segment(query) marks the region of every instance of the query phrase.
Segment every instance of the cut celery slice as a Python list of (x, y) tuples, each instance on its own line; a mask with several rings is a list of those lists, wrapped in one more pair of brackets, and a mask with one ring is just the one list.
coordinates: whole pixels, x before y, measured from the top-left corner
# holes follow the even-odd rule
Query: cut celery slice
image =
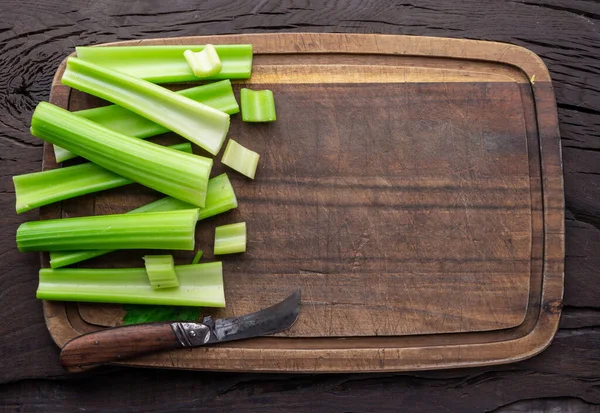
[(246, 223), (244, 222), (216, 227), (215, 234), (214, 254), (216, 255), (246, 252)]
[(213, 163), (211, 159), (177, 151), (142, 140), (122, 135), (46, 102), (40, 102), (33, 113), (31, 130), (32, 134), (51, 143), (61, 146), (117, 174), (151, 188), (200, 207), (204, 207), (209, 174)]
[(194, 233), (198, 215), (198, 209), (149, 213), (105, 215), (26, 222), (18, 227), (16, 237), (17, 245), (20, 251), (65, 251), (77, 249), (89, 250), (100, 249), (159, 249), (194, 250)]
[(195, 255), (192, 261), (192, 264), (198, 264), (203, 255), (203, 251), (201, 250), (199, 250)]
[[(74, 114), (96, 122), (107, 128), (128, 136), (143, 139), (168, 132), (168, 129), (124, 108), (117, 105), (111, 105), (102, 107), (89, 109), (73, 112)], [(178, 91), (176, 93), (204, 104), (231, 115), (239, 112), (239, 108), (229, 79)], [(63, 148), (54, 145), (56, 161), (60, 163), (78, 156)]]
[(260, 155), (257, 153), (244, 147), (232, 139), (230, 139), (227, 145), (222, 158), (222, 163), (242, 174), (252, 179), (254, 179)]
[(276, 120), (276, 113), (273, 92), (269, 90), (264, 90), (254, 91), (243, 87), (240, 92), (240, 100), (242, 116), (242, 120), (246, 122), (271, 122)]
[[(156, 83), (163, 83), (193, 81), (198, 80), (187, 63), (183, 55), (186, 50), (190, 50), (194, 52), (201, 52), (205, 47), (201, 45), (178, 45), (174, 46), (118, 46), (96, 47), (76, 47), (77, 56), (81, 59)], [(252, 45), (248, 44), (238, 45), (216, 45), (215, 48), (222, 63), (222, 68), (220, 72), (210, 77), (210, 79), (246, 79), (250, 77), (252, 68)]]
[(195, 75), (200, 78), (204, 78), (215, 75), (220, 72), (222, 68), (222, 64), (213, 44), (207, 44), (203, 50), (199, 52), (194, 52), (190, 50), (186, 50), (184, 53), (184, 57)]
[(176, 266), (175, 270), (180, 284), (179, 288), (154, 290), (148, 281), (148, 277), (144, 268), (94, 269), (41, 269), (39, 275), (39, 284), (36, 295), (38, 299), (66, 301), (106, 302), (111, 303), (220, 307), (225, 307), (225, 301), (222, 271), (222, 266), (220, 262)]
[[(92, 163), (86, 163), (78, 165), (40, 172), (36, 172), (13, 177), (16, 199), (16, 212), (21, 213), (42, 206), (78, 196), (126, 185), (132, 183), (132, 181)], [(170, 146), (171, 149), (192, 153), (192, 148), (190, 142)]]
[[(226, 174), (222, 174), (209, 180), (206, 202), (205, 208), (199, 210), (199, 220), (204, 219), (227, 211), (237, 207), (237, 200), (232, 186)], [(58, 268), (73, 264), (106, 254), (114, 250), (85, 250), (83, 251), (58, 251), (50, 253), (50, 266), (53, 268)], [(135, 213), (158, 212), (189, 209), (194, 207), (192, 205), (170, 197), (166, 197), (128, 212)]]
[(219, 152), (229, 128), (229, 115), (216, 109), (190, 99), (157, 85), (124, 73), (102, 67), (77, 58), (72, 57), (67, 60), (67, 67), (62, 77), (62, 83), (79, 90), (107, 100), (138, 114), (180, 135), (215, 155)]
[(147, 255), (143, 257), (145, 263), (145, 267), (151, 286), (155, 290), (178, 287), (179, 283), (175, 269), (173, 255)]

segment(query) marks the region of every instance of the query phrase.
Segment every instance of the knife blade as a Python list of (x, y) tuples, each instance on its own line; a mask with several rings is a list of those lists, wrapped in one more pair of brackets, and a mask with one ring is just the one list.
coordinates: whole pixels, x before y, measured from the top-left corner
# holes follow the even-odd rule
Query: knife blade
[(272, 306), (253, 313), (235, 317), (214, 320), (210, 317), (205, 317), (202, 323), (192, 322), (150, 323), (111, 328), (81, 335), (67, 342), (61, 350), (60, 362), (67, 371), (83, 371), (109, 362), (118, 361), (148, 353), (187, 347), (194, 347), (274, 334), (290, 328), (298, 318), (301, 302), (301, 293), (298, 289), (284, 300)]

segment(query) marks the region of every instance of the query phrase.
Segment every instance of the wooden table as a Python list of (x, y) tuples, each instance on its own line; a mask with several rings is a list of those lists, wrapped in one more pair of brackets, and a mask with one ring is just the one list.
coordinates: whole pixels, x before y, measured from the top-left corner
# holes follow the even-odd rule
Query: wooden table
[[(31, 2), (0, 0), (0, 223), (0, 333), (0, 411), (148, 411), (194, 411), (203, 408), (209, 411), (322, 411), (509, 412), (546, 411), (559, 407), (568, 412), (600, 412), (600, 177), (600, 4), (590, 0), (500, 1), (391, 2), (333, 1), (310, 5), (305, 2), (228, 1), (192, 2), (59, 1)], [(46, 331), (40, 303), (34, 298), (39, 261), (36, 254), (19, 254), (13, 236), (19, 223), (37, 218), (37, 210), (16, 216), (11, 176), (41, 169), (42, 143), (28, 134), (30, 115), (36, 103), (48, 98), (52, 76), (61, 60), (78, 45), (142, 38), (279, 31), (302, 31), (399, 34), (453, 37), (501, 41), (524, 46), (541, 55), (554, 79), (563, 143), (566, 201), (566, 275), (563, 316), (560, 329), (551, 347), (540, 355), (517, 364), (482, 368), (405, 374), (283, 375), (212, 373), (105, 368), (80, 376), (67, 376), (58, 364), (58, 350)]]

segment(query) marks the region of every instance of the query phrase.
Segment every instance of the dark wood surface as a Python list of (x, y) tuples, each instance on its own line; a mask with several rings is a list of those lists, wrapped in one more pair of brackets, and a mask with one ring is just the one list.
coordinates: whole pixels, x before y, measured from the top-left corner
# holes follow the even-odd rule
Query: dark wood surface
[[(599, 175), (600, 78), (598, 71), (600, 6), (594, 1), (458, 2), (401, 2), (383, 6), (373, 2), (325, 2), (315, 6), (306, 2), (204, 2), (197, 4), (161, 2), (20, 2), (4, 0), (0, 2), (0, 191), (2, 237), (0, 241), (0, 372), (0, 407), (7, 411), (101, 411), (110, 408), (123, 411), (193, 411), (203, 407), (209, 411), (237, 410), (248, 411), (487, 411), (506, 412), (535, 411), (599, 411), (600, 400), (600, 310), (598, 274), (600, 246)], [(46, 331), (40, 305), (34, 297), (39, 262), (36, 256), (16, 253), (13, 234), (20, 222), (38, 217), (36, 210), (16, 217), (11, 175), (39, 170), (42, 144), (27, 133), (31, 110), (38, 101), (47, 100), (53, 73), (61, 60), (79, 44), (157, 37), (248, 32), (272, 32), (281, 30), (429, 35), (503, 41), (528, 47), (543, 58), (553, 78), (558, 103), (564, 157), (566, 209), (566, 277), (563, 315), (560, 329), (550, 348), (540, 355), (517, 364), (485, 368), (405, 374), (353, 375), (265, 375), (119, 369), (106, 369), (77, 377), (66, 377), (58, 362), (58, 351)]]

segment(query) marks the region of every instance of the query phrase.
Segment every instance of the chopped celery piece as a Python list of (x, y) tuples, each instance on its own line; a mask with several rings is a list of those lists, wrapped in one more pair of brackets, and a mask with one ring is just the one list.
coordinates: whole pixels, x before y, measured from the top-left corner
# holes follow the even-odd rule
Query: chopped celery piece
[(184, 53), (184, 57), (195, 75), (200, 78), (204, 78), (215, 75), (220, 72), (222, 68), (222, 64), (213, 44), (207, 44), (201, 52), (194, 52), (188, 49)]
[(178, 287), (179, 283), (175, 269), (174, 260), (172, 255), (147, 255), (143, 257), (145, 264), (145, 268), (151, 285), (154, 290)]
[(199, 250), (195, 255), (192, 261), (192, 264), (198, 264), (203, 255), (203, 251), (201, 250)]
[(216, 255), (246, 252), (246, 223), (244, 222), (216, 227), (215, 234), (214, 254)]
[[(78, 165), (40, 172), (36, 172), (13, 177), (16, 199), (16, 212), (21, 213), (45, 205), (82, 195), (130, 184), (132, 181), (92, 163), (87, 163)], [(191, 143), (187, 142), (171, 146), (169, 148), (185, 152), (192, 153)]]
[(244, 175), (254, 180), (254, 178), (260, 156), (259, 154), (244, 147), (232, 139), (230, 139), (227, 145), (222, 158), (222, 163)]
[[(237, 200), (232, 186), (226, 174), (225, 173), (209, 180), (205, 208), (199, 210), (199, 220), (204, 219), (227, 211), (237, 207)], [(56, 251), (50, 253), (50, 266), (53, 268), (58, 268), (73, 264), (106, 254), (114, 250), (85, 250), (83, 251)], [(128, 212), (129, 213), (136, 213), (157, 212), (190, 209), (194, 207), (192, 205), (170, 197), (166, 197)]]
[[(168, 129), (124, 108), (117, 105), (106, 106), (78, 111), (72, 113), (98, 123), (107, 128), (128, 136), (143, 139), (168, 132)], [(224, 80), (200, 86), (181, 90), (175, 93), (197, 101), (231, 115), (239, 112), (239, 108), (229, 80)], [(54, 146), (56, 162), (62, 162), (77, 156), (73, 153), (60, 147)]]
[(198, 209), (187, 210), (131, 214), (123, 214), (69, 218), (27, 222), (20, 225), (17, 230), (16, 239), (19, 250), (24, 252), (33, 251), (62, 251), (78, 249), (86, 250), (103, 249), (159, 249), (194, 250), (194, 233), (198, 215)]
[(273, 92), (269, 90), (254, 91), (243, 87), (240, 92), (240, 100), (242, 116), (242, 120), (246, 122), (271, 122), (276, 120), (275, 102), (274, 101)]
[(92, 269), (41, 269), (39, 275), (39, 285), (36, 295), (38, 299), (68, 301), (106, 302), (110, 303), (191, 306), (224, 307), (225, 302), (221, 262), (176, 266), (175, 270), (180, 284), (179, 288), (154, 290), (148, 281), (148, 277), (144, 268)]
[(146, 81), (114, 70), (108, 69), (83, 60), (71, 57), (67, 61), (67, 67), (62, 77), (62, 83), (84, 92), (97, 96), (123, 107), (173, 131), (215, 155), (219, 152), (229, 128), (229, 115), (218, 110), (175, 93), (169, 90)]
[[(198, 80), (187, 63), (183, 55), (186, 50), (197, 52), (204, 50), (204, 46), (198, 45), (175, 45), (171, 46), (119, 46), (97, 47), (76, 47), (77, 56), (81, 59), (147, 80), (154, 83), (163, 83), (193, 81)], [(211, 79), (246, 79), (250, 77), (252, 68), (252, 44), (240, 44), (238, 45), (216, 45), (215, 48), (222, 63), (222, 68), (220, 72), (209, 78)]]
[(142, 140), (129, 137), (110, 130), (89, 120), (82, 118), (49, 103), (40, 102), (33, 113), (31, 130), (33, 135), (49, 142), (63, 147), (117, 174), (168, 195), (200, 207), (204, 207), (209, 176), (213, 161), (211, 159), (177, 151)]

